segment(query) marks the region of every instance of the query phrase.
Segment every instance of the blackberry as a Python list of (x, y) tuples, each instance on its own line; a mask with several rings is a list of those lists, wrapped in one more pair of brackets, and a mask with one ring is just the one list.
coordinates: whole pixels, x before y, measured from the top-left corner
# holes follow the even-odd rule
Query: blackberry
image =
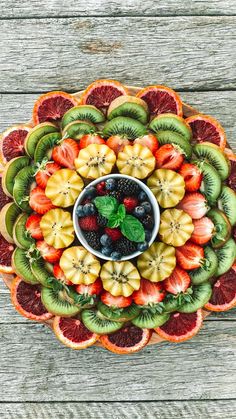
[(121, 192), (125, 195), (129, 196), (136, 195), (140, 192), (140, 189), (137, 183), (136, 183), (132, 180), (123, 178), (118, 180), (117, 190)]
[(120, 202), (122, 202), (123, 198), (123, 196), (122, 192), (117, 190), (118, 191), (115, 191), (109, 192), (109, 196), (111, 196), (115, 198)]
[(144, 227), (150, 230), (153, 228), (154, 224), (153, 217), (149, 215), (147, 215), (141, 220), (143, 221), (141, 221)]
[(99, 250), (101, 246), (100, 241), (100, 236), (98, 232), (92, 231), (88, 231), (90, 232), (83, 232), (85, 238), (88, 244), (95, 250)]
[(101, 227), (103, 228), (106, 227), (108, 222), (107, 218), (103, 216), (100, 214), (98, 214), (97, 218), (97, 222), (100, 228)]
[(124, 256), (129, 255), (133, 253), (137, 250), (136, 248), (136, 244), (125, 237), (122, 237), (122, 238), (116, 241), (115, 247), (115, 251), (123, 255)]

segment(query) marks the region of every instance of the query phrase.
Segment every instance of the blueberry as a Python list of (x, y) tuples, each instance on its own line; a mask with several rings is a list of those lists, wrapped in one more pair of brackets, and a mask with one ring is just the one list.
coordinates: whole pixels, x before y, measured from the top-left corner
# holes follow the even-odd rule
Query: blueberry
[(97, 192), (95, 187), (91, 186), (89, 187), (87, 187), (84, 192), (84, 197), (88, 198), (92, 198), (95, 197)]
[(111, 245), (112, 244), (112, 240), (110, 236), (106, 234), (104, 234), (100, 237), (100, 241), (103, 247), (104, 246), (106, 247)]
[(110, 255), (113, 260), (120, 260), (122, 256), (120, 252), (115, 251), (110, 254), (112, 255)]
[(96, 213), (96, 209), (94, 205), (95, 204), (90, 203), (86, 203), (88, 204), (85, 204), (83, 208), (84, 214), (85, 216), (94, 215)]
[(78, 217), (82, 217), (86, 214), (84, 214), (84, 209), (83, 205), (78, 205), (78, 207), (76, 209), (76, 214)]
[(138, 196), (138, 200), (141, 201), (145, 201), (147, 198), (147, 196), (145, 192), (143, 191), (141, 191)]
[(148, 249), (149, 245), (147, 241), (143, 241), (145, 242), (138, 243), (137, 248), (138, 251), (143, 252)]
[(144, 207), (146, 214), (150, 214), (152, 211), (152, 207), (149, 201), (145, 201), (141, 203), (141, 206)]
[(152, 236), (152, 232), (148, 230), (145, 230), (145, 239), (148, 243), (150, 241)]
[(110, 178), (106, 181), (105, 188), (106, 186), (106, 190), (111, 191), (115, 190), (116, 188), (116, 180), (112, 178)]
[(106, 246), (102, 247), (101, 252), (102, 254), (106, 256), (110, 256), (112, 252), (112, 248), (110, 247), (104, 247)]
[(133, 213), (137, 218), (141, 218), (145, 216), (145, 208), (141, 206), (137, 206), (137, 208), (136, 206)]

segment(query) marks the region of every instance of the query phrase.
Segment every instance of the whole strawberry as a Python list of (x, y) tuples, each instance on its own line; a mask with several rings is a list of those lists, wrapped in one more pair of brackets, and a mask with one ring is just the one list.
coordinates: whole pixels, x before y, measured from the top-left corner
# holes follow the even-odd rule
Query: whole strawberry
[(89, 231), (97, 231), (99, 228), (97, 221), (97, 217), (94, 215), (89, 216), (81, 217), (79, 220), (79, 225), (82, 230)]
[(125, 197), (123, 201), (124, 206), (125, 204), (126, 211), (130, 213), (133, 212), (134, 208), (138, 205), (138, 199), (134, 197)]

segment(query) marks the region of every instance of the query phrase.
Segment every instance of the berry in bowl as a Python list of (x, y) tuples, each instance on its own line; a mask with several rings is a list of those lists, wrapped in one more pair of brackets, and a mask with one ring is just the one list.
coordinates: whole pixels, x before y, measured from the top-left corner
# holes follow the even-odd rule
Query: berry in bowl
[(107, 260), (127, 260), (136, 257), (146, 250), (152, 244), (156, 237), (159, 229), (160, 215), (159, 207), (156, 198), (146, 184), (139, 180), (126, 175), (112, 174), (100, 178), (93, 181), (81, 192), (75, 204), (73, 214), (73, 219), (75, 231), (78, 238), (82, 245), (89, 251), (98, 257)]

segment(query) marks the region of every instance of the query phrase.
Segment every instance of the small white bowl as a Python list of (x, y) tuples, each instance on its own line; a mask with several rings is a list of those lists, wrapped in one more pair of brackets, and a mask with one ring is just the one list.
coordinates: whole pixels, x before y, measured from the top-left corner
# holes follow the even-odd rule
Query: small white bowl
[[(159, 229), (160, 219), (160, 213), (159, 206), (155, 197), (151, 190), (147, 186), (147, 185), (138, 179), (132, 177), (127, 175), (117, 174), (110, 174), (99, 178), (89, 183), (85, 188), (80, 194), (75, 203), (73, 211), (73, 219), (74, 227), (76, 235), (80, 242), (89, 252), (93, 254), (99, 258), (106, 260), (114, 260), (109, 256), (105, 256), (100, 252), (93, 249), (87, 242), (79, 225), (78, 218), (76, 214), (76, 209), (81, 203), (84, 199), (84, 196), (87, 189), (88, 188), (97, 184), (110, 178), (122, 178), (129, 179), (137, 183), (141, 189), (145, 192), (152, 206), (153, 212), (154, 221), (154, 225), (151, 238), (149, 242), (149, 246), (153, 243), (157, 235)], [(137, 251), (127, 256), (123, 256), (119, 261), (123, 261), (128, 260), (134, 258), (138, 256), (143, 252)]]

